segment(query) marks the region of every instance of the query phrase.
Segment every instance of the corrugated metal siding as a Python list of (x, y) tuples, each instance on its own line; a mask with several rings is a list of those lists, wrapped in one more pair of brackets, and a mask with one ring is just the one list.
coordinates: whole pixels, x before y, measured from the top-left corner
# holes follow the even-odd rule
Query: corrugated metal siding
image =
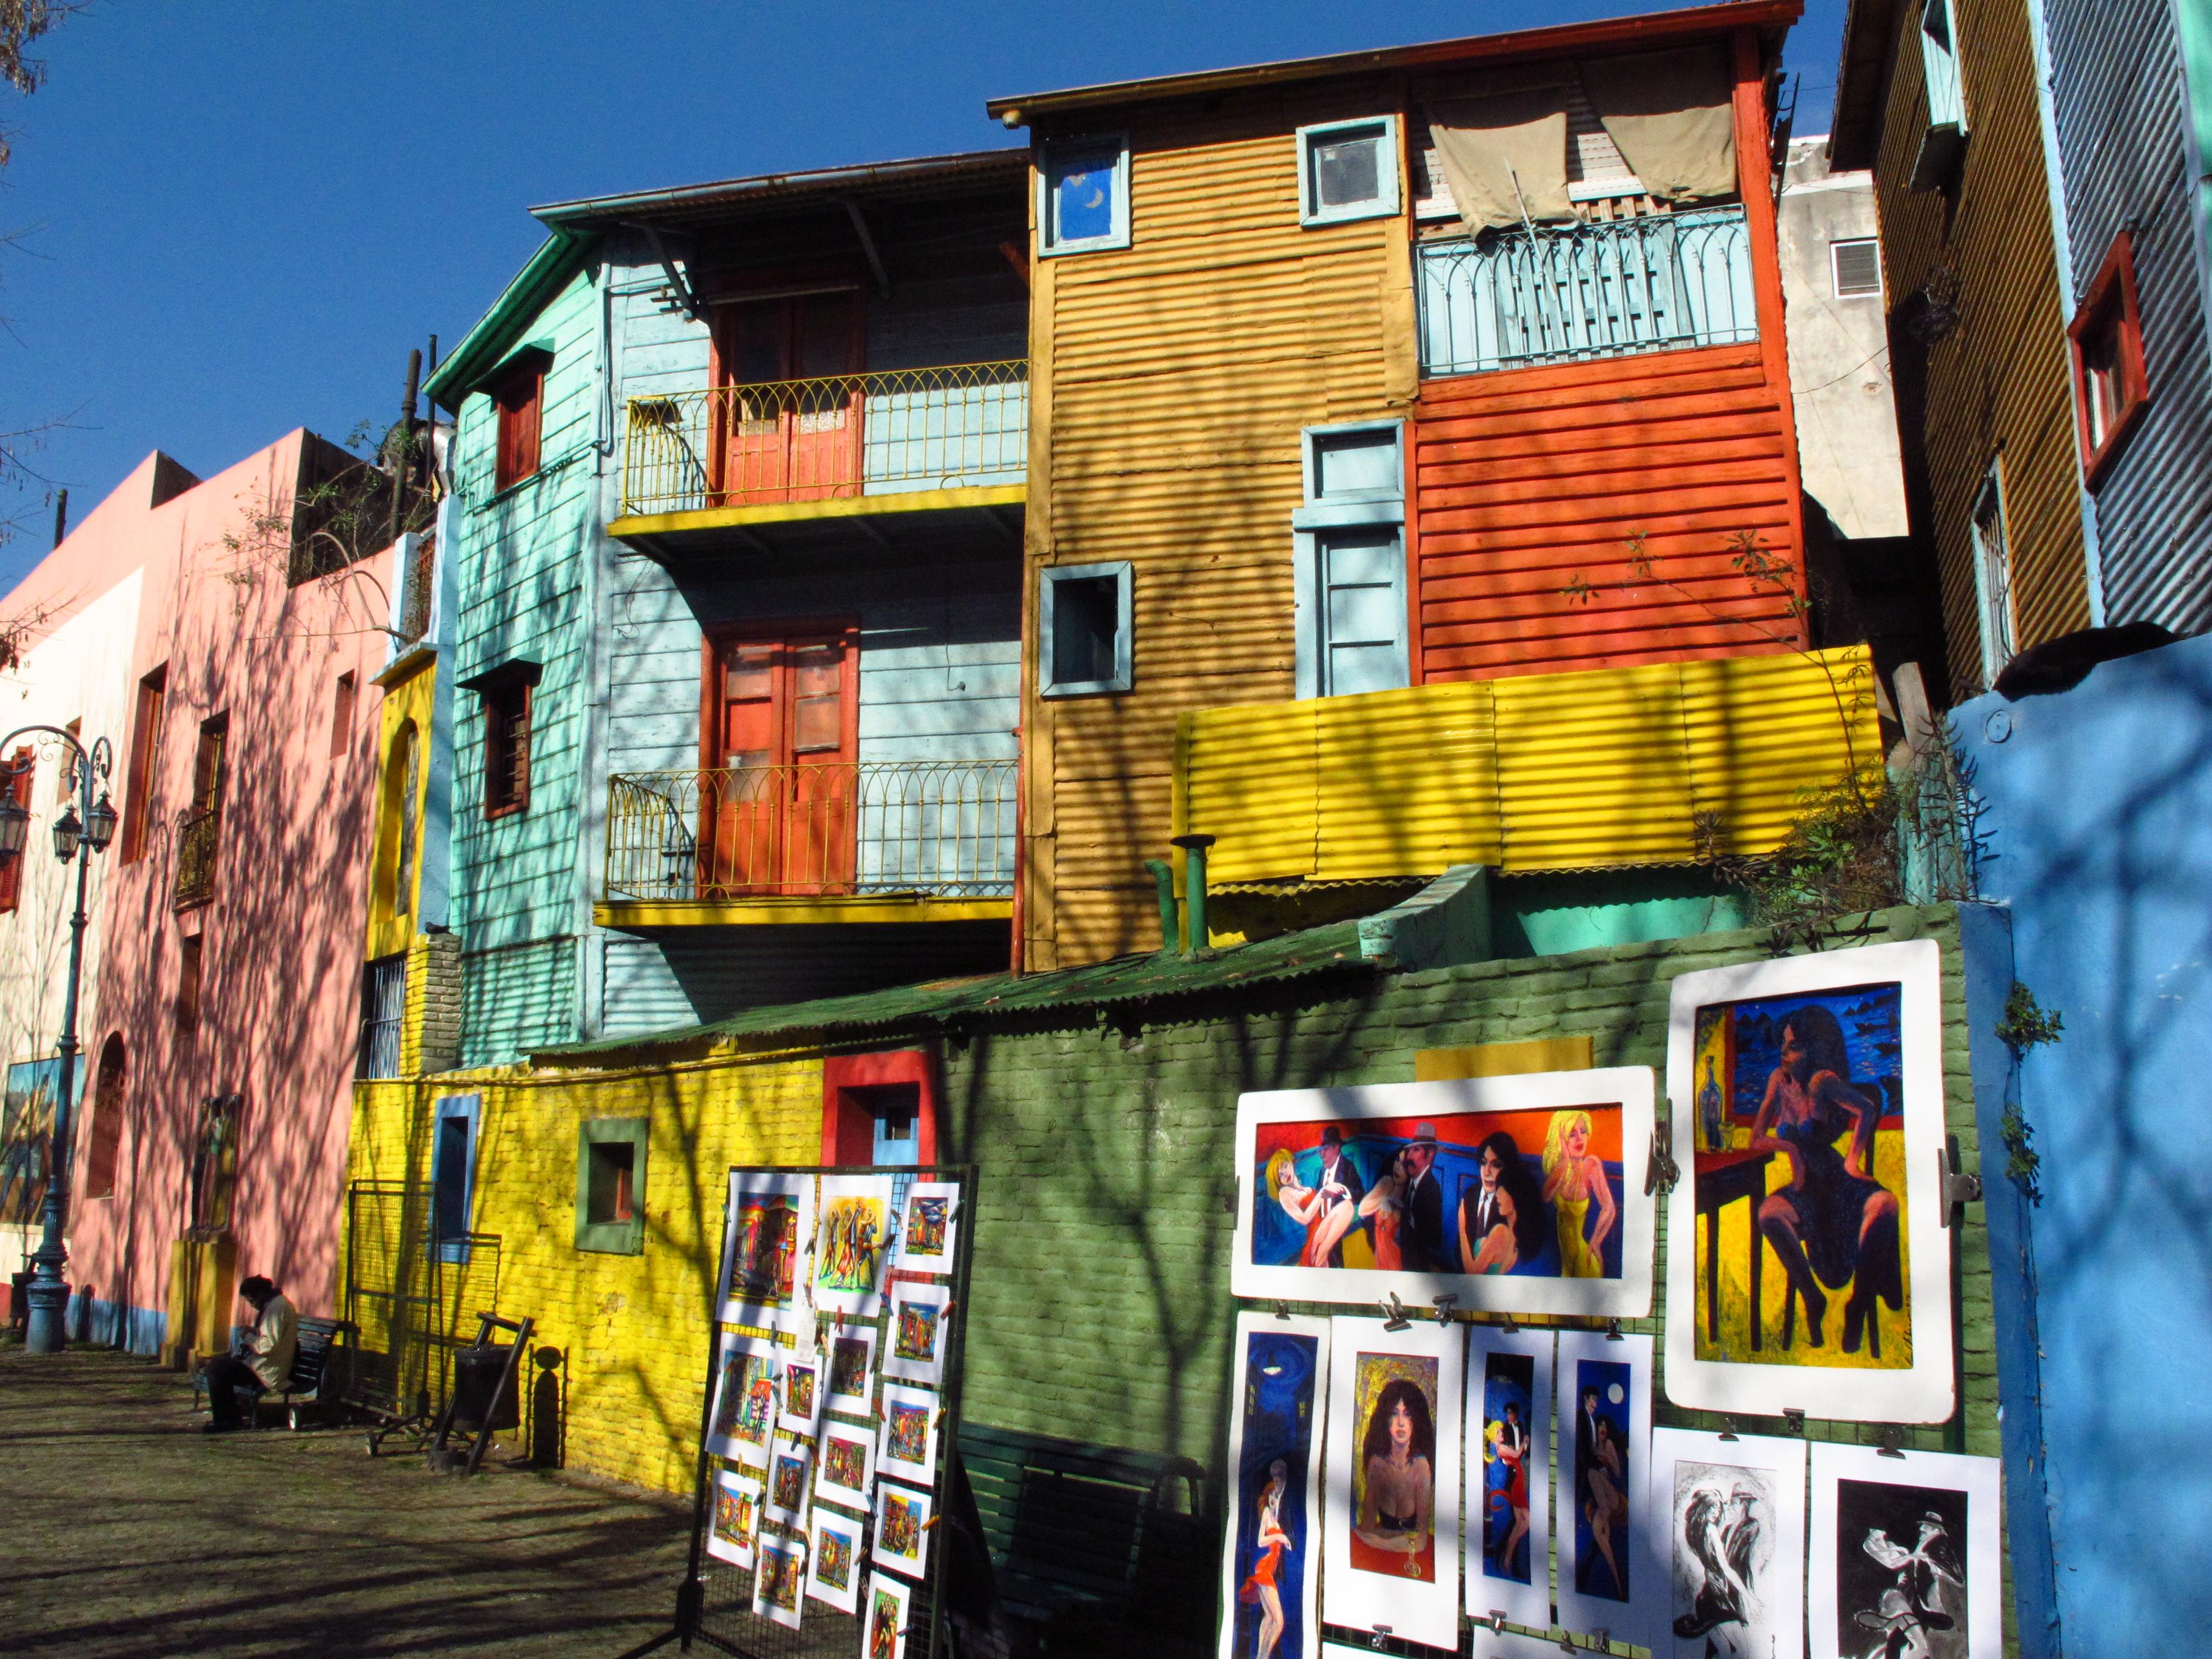
[(1704, 855), (1698, 817), (1716, 814), (1723, 849), (1746, 854), (1772, 851), (1803, 809), (1802, 793), (1880, 760), (1869, 652), (1854, 648), (1449, 683), (1367, 696), (1200, 711), (1184, 717), (1179, 823), (1219, 837), (1209, 872), (1220, 882), (1431, 875), (1456, 862), (1484, 862), (1515, 873), (1644, 864), (1686, 864)]
[[(1534, 673), (1784, 648), (1803, 641), (1790, 593), (1750, 581), (1733, 565), (1732, 535), (1748, 532), (1795, 570), (1801, 562), (1790, 461), (1794, 437), (1781, 396), (1767, 382), (1760, 347), (1747, 344), (1426, 381), (1416, 412), (1423, 677), (1431, 679)], [(1653, 568), (1648, 581), (1629, 569), (1638, 535)], [(1601, 590), (1585, 602), (1566, 591), (1579, 581)]]
[(2002, 451), (2021, 647), (2087, 625), (2088, 606), (2070, 391), (2031, 40), (2022, 0), (1954, 0), (1971, 134), (1955, 210), (1942, 193), (1906, 191), (1927, 119), (1923, 69), (1914, 33), (1919, 10), (1904, 7), (1875, 168), (1887, 292), (1893, 310), (1942, 266), (1957, 271), (1959, 324), (1928, 353), (1925, 446), (1954, 695), (1978, 690), (1981, 675), (1969, 521), (1974, 497), (1991, 459)]
[(576, 941), (572, 938), (557, 938), (514, 947), (465, 954), (462, 962), (462, 1024), (459, 1064), (463, 1068), (503, 1064), (520, 1059), (528, 1050), (577, 1038), (575, 996)]
[(2045, 0), (2053, 72), (2053, 111), (2063, 161), (2073, 263), (2072, 294), (2084, 293), (2121, 228), (2133, 223), (2133, 255), (2152, 401), (2120, 456), (2100, 479), (2094, 499), (2107, 622), (2155, 621), (2182, 633), (2212, 629), (2212, 368), (2191, 216), (2191, 182), (2179, 46), (2168, 0)]

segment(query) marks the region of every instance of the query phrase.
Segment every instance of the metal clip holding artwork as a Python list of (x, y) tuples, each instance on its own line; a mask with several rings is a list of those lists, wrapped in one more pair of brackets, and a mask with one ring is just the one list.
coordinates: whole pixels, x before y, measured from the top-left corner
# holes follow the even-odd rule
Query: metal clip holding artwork
[(1504, 1611), (1492, 1608), (1486, 1617), (1478, 1619), (1475, 1622), (1485, 1626), (1495, 1635), (1503, 1635), (1507, 1616)]
[(1800, 1407), (1785, 1407), (1783, 1413), (1786, 1432), (1802, 1437), (1805, 1434), (1807, 1419), (1805, 1410)]
[(1433, 1298), (1437, 1323), (1448, 1324), (1451, 1322), (1453, 1308), (1458, 1299), (1455, 1294), (1443, 1294)]
[(1670, 1193), (1680, 1180), (1680, 1168), (1672, 1154), (1672, 1104), (1669, 1101), (1666, 1112), (1655, 1122), (1643, 1189), (1646, 1195), (1663, 1197)]
[(1878, 1455), (1905, 1462), (1905, 1455), (1902, 1448), (1902, 1427), (1895, 1424), (1885, 1425), (1880, 1437)]
[(1287, 1300), (1277, 1299), (1274, 1304), (1274, 1317), (1281, 1321), (1288, 1321), (1292, 1317)]
[(1397, 1292), (1393, 1291), (1377, 1304), (1385, 1317), (1384, 1329), (1395, 1332), (1409, 1328), (1411, 1322), (1407, 1310), (1404, 1307)]
[(1948, 1229), (1961, 1225), (1963, 1204), (1982, 1200), (1983, 1188), (1979, 1175), (1966, 1170), (1961, 1164), (1958, 1137), (1951, 1134), (1939, 1155), (1939, 1172), (1944, 1224)]

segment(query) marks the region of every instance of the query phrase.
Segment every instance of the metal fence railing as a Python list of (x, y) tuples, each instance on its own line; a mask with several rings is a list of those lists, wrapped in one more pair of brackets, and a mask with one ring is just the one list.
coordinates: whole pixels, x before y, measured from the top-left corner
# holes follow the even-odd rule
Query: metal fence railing
[(1741, 204), (1615, 220), (1425, 242), (1417, 248), (1423, 373), (1435, 376), (1757, 340), (1758, 324), (1747, 227)]
[(187, 813), (178, 822), (176, 874), (173, 902), (178, 908), (204, 902), (214, 897), (222, 810), (217, 805)]
[(910, 894), (932, 896), (1010, 896), (1012, 891), (1018, 763), (1009, 761), (852, 763), (699, 769), (620, 775), (610, 779), (605, 881), (609, 901), (684, 901), (763, 895)]
[(1025, 476), (1029, 405), (1028, 363), (1008, 361), (714, 387), (680, 394), (631, 398), (627, 405), (622, 510), (638, 514), (1020, 483)]

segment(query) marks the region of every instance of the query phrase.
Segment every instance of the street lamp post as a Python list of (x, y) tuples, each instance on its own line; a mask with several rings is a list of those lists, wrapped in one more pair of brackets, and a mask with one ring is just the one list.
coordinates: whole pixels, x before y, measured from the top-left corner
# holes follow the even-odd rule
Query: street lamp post
[[(64, 1346), (68, 1288), (62, 1275), (68, 1258), (64, 1239), (73, 1128), (73, 1104), (79, 1048), (77, 1018), (89, 864), (93, 855), (105, 851), (118, 823), (105, 784), (112, 773), (112, 750), (103, 737), (88, 750), (69, 732), (48, 725), (22, 726), (0, 740), (1, 753), (21, 736), (36, 734), (46, 743), (67, 745), (79, 800), (66, 802), (52, 829), (56, 856), (64, 866), (75, 860), (77, 868), (62, 1036), (58, 1045), (61, 1065), (58, 1096), (54, 1109), (47, 1183), (41, 1209), (42, 1238), (33, 1255), (26, 1348), (33, 1352), (58, 1352)], [(27, 754), (0, 769), (0, 867), (25, 855), (30, 812), (17, 798), (17, 782), (33, 771), (36, 760)]]

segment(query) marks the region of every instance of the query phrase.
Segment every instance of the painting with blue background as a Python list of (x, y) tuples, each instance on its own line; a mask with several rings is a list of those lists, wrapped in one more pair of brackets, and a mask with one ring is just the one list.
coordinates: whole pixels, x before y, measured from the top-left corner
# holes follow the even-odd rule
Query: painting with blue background
[(1781, 1039), (1793, 1012), (1811, 1006), (1820, 1006), (1832, 1014), (1844, 1038), (1851, 1076), (1843, 1080), (1863, 1088), (1880, 1088), (1884, 1100), (1884, 1118), (1898, 1119), (1901, 1108), (1901, 1037), (1899, 1022), (1899, 987), (1893, 982), (1741, 1001), (1700, 1011), (1700, 1023), (1727, 1016), (1733, 1028), (1734, 1064), (1729, 1094), (1731, 1117), (1747, 1126), (1755, 1119), (1773, 1072), (1781, 1065)]
[[(1509, 1406), (1513, 1408), (1524, 1443), (1532, 1445), (1532, 1395), (1534, 1359), (1525, 1354), (1493, 1352), (1486, 1356), (1482, 1415), (1483, 1498), (1482, 1532), (1485, 1575), (1525, 1584), (1531, 1582), (1530, 1537), (1524, 1523), (1507, 1559), (1499, 1554), (1515, 1532), (1516, 1518), (1512, 1498), (1516, 1483), (1515, 1465), (1500, 1455), (1490, 1432), (1494, 1424), (1504, 1435)], [(1518, 1484), (1523, 1512), (1528, 1508), (1530, 1492), (1539, 1483), (1524, 1458)]]
[[(1583, 1595), (1628, 1601), (1632, 1575), (1630, 1559), (1634, 1546), (1631, 1530), (1639, 1517), (1626, 1515), (1620, 1499), (1632, 1489), (1636, 1473), (1630, 1462), (1629, 1413), (1632, 1383), (1631, 1367), (1624, 1362), (1578, 1360), (1571, 1397), (1572, 1407), (1576, 1589)], [(1610, 1426), (1610, 1443), (1620, 1461), (1618, 1473), (1598, 1454), (1592, 1416)], [(1606, 1544), (1600, 1546), (1592, 1515), (1602, 1502), (1608, 1516)], [(1592, 1483), (1592, 1471), (1602, 1472), (1602, 1486)]]
[[(1248, 1332), (1235, 1551), (1235, 1580), (1240, 1587), (1247, 1584), (1264, 1553), (1256, 1540), (1274, 1462), (1285, 1465), (1285, 1484), (1277, 1520), (1289, 1540), (1277, 1560), (1273, 1577), (1285, 1622), (1273, 1659), (1311, 1659), (1319, 1644), (1309, 1642), (1303, 1623), (1304, 1575), (1311, 1570), (1308, 1517), (1308, 1476), (1314, 1433), (1319, 1339), (1308, 1334), (1261, 1330)], [(1264, 1610), (1258, 1599), (1236, 1601), (1235, 1659), (1246, 1659), (1255, 1652)]]

